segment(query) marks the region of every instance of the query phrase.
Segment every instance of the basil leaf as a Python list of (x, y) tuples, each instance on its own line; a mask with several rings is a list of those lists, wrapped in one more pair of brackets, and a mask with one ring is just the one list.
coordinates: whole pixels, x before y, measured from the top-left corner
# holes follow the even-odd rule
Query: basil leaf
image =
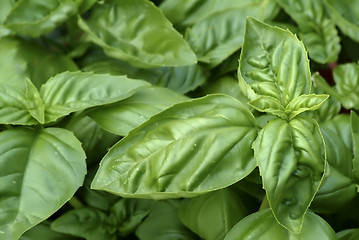
[(18, 239), (25, 231), (51, 216), (56, 211), (72, 197), (75, 192), (82, 184), (86, 171), (85, 154), (82, 149), (79, 141), (74, 137), (72, 133), (63, 129), (55, 128), (49, 128), (38, 131), (33, 130), (29, 128), (15, 128), (17, 129), (6, 130), (0, 133), (0, 166), (2, 183), (0, 189), (1, 196), (0, 207), (2, 213), (0, 224), (0, 235), (2, 239)]
[(14, 7), (10, 13), (7, 17), (4, 23), (6, 27), (14, 31), (19, 34), (27, 35), (33, 37), (38, 37), (45, 34), (49, 33), (65, 21), (71, 16), (76, 14), (77, 10), (77, 6), (73, 0), (20, 0), (16, 2)]
[(143, 81), (130, 79), (124, 76), (113, 76), (105, 74), (99, 74), (76, 72), (64, 72), (49, 79), (40, 89), (40, 94), (43, 100), (45, 107), (45, 121), (46, 123), (54, 121), (60, 117), (68, 115), (69, 113), (85, 109), (90, 107), (112, 103), (126, 98), (132, 95), (140, 88), (148, 86), (150, 85)]
[(329, 18), (324, 5), (323, 0), (319, 0), (315, 1), (307, 0), (298, 1), (294, 0), (277, 0), (277, 3), (295, 20), (299, 27), (300, 31), (300, 35), (309, 52), (309, 56), (315, 61), (321, 63), (335, 62), (338, 58), (339, 53), (341, 49), (340, 40), (334, 22)]
[(351, 131), (353, 142), (353, 156), (354, 154), (353, 161), (353, 174), (354, 180), (357, 185), (358, 190), (359, 192), (359, 118), (357, 114), (353, 111), (352, 110), (350, 117), (350, 121)]
[(334, 80), (336, 84), (335, 89), (339, 96), (339, 100), (345, 108), (349, 109), (353, 108), (355, 109), (359, 109), (359, 65), (355, 63), (350, 63), (344, 64), (339, 65), (333, 70)]
[(175, 239), (182, 240), (195, 240), (199, 238), (194, 234), (182, 224), (177, 215), (179, 202), (178, 200), (167, 200), (165, 201), (156, 201), (149, 215), (137, 229), (135, 233), (138, 238), (142, 240), (154, 240), (152, 239), (161, 240)]
[(320, 94), (305, 94), (307, 95), (302, 95), (295, 98), (287, 105), (285, 111), (289, 117), (290, 120), (299, 114), (306, 111), (316, 110), (317, 109), (327, 100), (329, 96), (324, 94), (318, 95)]
[(157, 199), (179, 197), (189, 197), (216, 190), (226, 187), (240, 180), (249, 174), (255, 167), (251, 145), (257, 134), (256, 126), (254, 117), (242, 103), (231, 97), (224, 95), (211, 95), (177, 104), (154, 116), (131, 132), (110, 149), (108, 153), (101, 162), (100, 167), (92, 183), (92, 189), (105, 190), (126, 197), (153, 198)]
[[(304, 216), (320, 185), (323, 179), (325, 166), (326, 162), (324, 141), (319, 130), (318, 124), (313, 119), (305, 117), (297, 117), (288, 122), (279, 118), (269, 121), (259, 133), (258, 137), (253, 144), (255, 154), (263, 181), (263, 186), (266, 191), (268, 200), (275, 217), (279, 223), (289, 230), (295, 233), (299, 233), (302, 227)], [(275, 136), (275, 141), (272, 140)]]
[(284, 228), (279, 224), (277, 222), (270, 209), (266, 209), (255, 213), (248, 216), (235, 225), (226, 237), (225, 240), (239, 240), (237, 239), (245, 240), (256, 239), (256, 240), (279, 239), (294, 239), (292, 240), (306, 239), (336, 240), (337, 239), (334, 231), (331, 227), (327, 222), (317, 215), (309, 211), (305, 214), (303, 224), (303, 229), (300, 233), (296, 234), (293, 233)]
[(358, 13), (359, 3), (356, 1), (349, 1), (329, 0), (324, 0), (326, 6), (329, 11), (331, 17), (335, 23), (344, 34), (348, 36), (355, 41), (359, 42), (359, 21), (358, 17), (359, 11)]
[(216, 66), (240, 48), (243, 42), (245, 23), (247, 16), (251, 16), (259, 18), (263, 18), (262, 15), (266, 8), (268, 1), (255, 1), (243, 3), (239, 1), (239, 6), (225, 9), (216, 12), (202, 19), (191, 27), (192, 28), (187, 29), (185, 37), (189, 44), (196, 54), (198, 58), (198, 60), (208, 64), (212, 67)]
[(164, 110), (174, 104), (188, 100), (188, 98), (183, 95), (177, 93), (166, 88), (150, 87), (138, 91), (130, 97), (117, 103), (102, 107), (89, 113), (89, 116), (99, 124), (103, 128), (112, 133), (123, 136), (128, 134), (128, 132), (144, 122), (152, 116)]
[(4, 26), (3, 27), (3, 23), (15, 4), (15, 0), (3, 0), (1, 4), (2, 4), (0, 10), (0, 38), (11, 34), (11, 30), (10, 30)]
[(311, 88), (309, 64), (304, 46), (295, 36), (288, 31), (283, 30), (276, 27), (271, 27), (252, 18), (248, 18), (246, 24), (246, 28), (242, 52), (240, 58), (240, 63), (238, 71), (240, 87), (243, 93), (252, 101), (262, 95), (276, 98), (284, 107), (296, 97), (302, 94), (309, 94)]
[(107, 0), (104, 4), (98, 5), (92, 10), (90, 19), (85, 20), (80, 17), (78, 21), (79, 26), (87, 33), (90, 40), (101, 47), (107, 55), (128, 62), (137, 67), (148, 68), (162, 66), (178, 66), (195, 64), (197, 60), (195, 55), (183, 38), (172, 26), (172, 25), (164, 16), (160, 10), (149, 1), (145, 0), (123, 0), (120, 2), (112, 0)]
[(45, 120), (45, 109), (40, 95), (37, 89), (31, 81), (31, 80), (27, 78), (26, 81), (26, 93), (25, 91), (26, 97), (27, 109), (31, 115), (31, 116), (35, 118), (38, 122), (43, 124)]
[(41, 239), (52, 240), (60, 240), (64, 239), (69, 240), (78, 240), (78, 239), (69, 235), (67, 235), (53, 231), (50, 227), (50, 223), (46, 221), (42, 223), (37, 225), (24, 233), (19, 239), (20, 240), (37, 240)]
[(357, 228), (355, 229), (349, 229), (343, 230), (337, 233), (338, 240), (355, 240), (359, 238), (359, 229)]
[(181, 204), (178, 211), (180, 220), (190, 229), (204, 239), (212, 240), (223, 239), (232, 227), (240, 220), (248, 214), (244, 204), (234, 192), (229, 189), (223, 189), (217, 191), (205, 194), (194, 198), (185, 199)]
[(71, 210), (62, 215), (58, 218), (52, 223), (51, 228), (57, 232), (69, 234), (85, 238), (87, 240), (95, 240), (102, 239), (111, 240), (115, 240), (118, 238), (109, 230), (115, 231), (116, 227), (114, 225), (112, 230), (107, 221), (107, 215), (101, 211), (93, 208), (86, 207), (82, 208)]
[(263, 112), (267, 112), (278, 116), (284, 119), (287, 119), (287, 116), (284, 111), (284, 108), (281, 102), (277, 99), (273, 97), (269, 96), (261, 96), (247, 103), (249, 104), (249, 105), (258, 111)]

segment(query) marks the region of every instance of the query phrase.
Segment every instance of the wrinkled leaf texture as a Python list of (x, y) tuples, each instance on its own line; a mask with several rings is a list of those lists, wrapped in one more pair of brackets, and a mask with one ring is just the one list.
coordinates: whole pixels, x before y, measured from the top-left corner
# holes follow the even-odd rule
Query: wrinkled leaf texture
[(100, 167), (92, 183), (92, 189), (105, 190), (124, 197), (151, 198), (158, 199), (180, 197), (189, 197), (216, 190), (226, 187), (240, 180), (249, 174), (256, 166), (251, 145), (257, 134), (255, 119), (246, 106), (237, 100), (227, 95), (209, 95), (202, 98), (192, 100), (177, 104), (154, 116), (131, 132), (110, 149), (108, 153), (100, 163)]
[(318, 189), (323, 179), (326, 161), (324, 141), (320, 132), (319, 127), (315, 120), (307, 117), (298, 117), (288, 122), (279, 118), (269, 121), (259, 133), (257, 138), (253, 144), (254, 151), (258, 164), (262, 178), (263, 186), (266, 191), (269, 204), (275, 217), (279, 223), (292, 232), (297, 233), (301, 232), (304, 216)]

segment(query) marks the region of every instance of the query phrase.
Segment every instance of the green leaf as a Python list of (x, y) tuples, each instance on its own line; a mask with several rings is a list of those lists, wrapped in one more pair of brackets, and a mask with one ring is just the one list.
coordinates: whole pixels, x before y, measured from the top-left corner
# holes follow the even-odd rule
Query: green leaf
[(15, 4), (15, 0), (4, 0), (1, 2), (0, 15), (0, 38), (11, 34), (11, 30), (10, 30), (4, 26), (3, 27), (3, 23)]
[(149, 215), (137, 229), (135, 233), (138, 238), (142, 240), (166, 240), (170, 239), (183, 240), (195, 240), (199, 238), (194, 234), (182, 224), (177, 215), (179, 201), (173, 200), (167, 200), (165, 201), (156, 201), (154, 206)]
[(50, 128), (37, 131), (27, 128), (15, 128), (17, 129), (7, 130), (0, 133), (0, 159), (1, 179), (0, 194), (2, 197), (0, 201), (0, 209), (2, 213), (0, 216), (0, 238), (6, 240), (13, 240), (17, 239), (27, 230), (49, 217), (71, 198), (75, 192), (82, 184), (86, 172), (85, 155), (78, 140), (74, 137), (72, 133), (66, 130), (57, 128)]
[(212, 67), (216, 66), (240, 48), (243, 42), (245, 24), (247, 16), (252, 16), (258, 18), (262, 18), (263, 13), (267, 7), (268, 1), (253, 1), (249, 2), (237, 1), (238, 5), (231, 8), (227, 8), (216, 12), (203, 18), (190, 28), (187, 29), (185, 37), (189, 44), (196, 54), (198, 58), (198, 60), (208, 64)]
[(86, 207), (69, 211), (62, 215), (53, 222), (51, 226), (52, 229), (58, 232), (68, 234), (85, 238), (87, 240), (97, 240), (101, 239), (112, 240), (117, 240), (116, 235), (113, 234), (117, 228), (113, 227), (113, 233), (109, 232), (112, 230), (107, 222), (107, 215), (101, 211), (93, 208)]
[(36, 104), (33, 102), (28, 102), (25, 92), (15, 86), (10, 85), (2, 83), (0, 86), (0, 124), (31, 125), (39, 123), (35, 118), (34, 119), (28, 110), (29, 107), (31, 110), (31, 105)]
[(86, 20), (79, 18), (78, 24), (88, 35), (91, 41), (102, 47), (106, 54), (112, 57), (120, 59), (138, 67), (147, 68), (162, 66), (177, 66), (194, 64), (197, 60), (195, 55), (183, 38), (172, 26), (172, 24), (166, 19), (161, 11), (150, 2), (146, 0), (126, 0), (118, 1), (108, 0), (104, 3), (93, 8), (90, 19)]
[(284, 119), (287, 119), (287, 116), (284, 111), (284, 108), (281, 102), (277, 99), (273, 97), (269, 96), (261, 96), (247, 103), (249, 104), (249, 105), (258, 111), (263, 112), (267, 112), (278, 116)]
[(46, 123), (54, 121), (60, 117), (68, 115), (69, 113), (100, 105), (103, 105), (115, 102), (126, 98), (134, 94), (138, 89), (151, 85), (143, 81), (130, 79), (124, 76), (113, 76), (106, 74), (97, 74), (81, 72), (64, 72), (49, 79), (40, 89), (40, 94), (43, 100), (45, 107), (45, 121)]
[(179, 217), (184, 224), (203, 239), (212, 240), (216, 240), (223, 239), (232, 227), (240, 220), (247, 215), (247, 209), (239, 197), (232, 191), (228, 188), (209, 193), (193, 198), (184, 200), (179, 207)]
[[(94, 61), (84, 67), (82, 71), (87, 71), (97, 73), (108, 73), (112, 75), (126, 75), (131, 78), (145, 80), (157, 86), (166, 87), (181, 93), (186, 93), (195, 89), (207, 80), (207, 72), (205, 68), (198, 64), (178, 67), (165, 67), (146, 69), (136, 68), (125, 62), (120, 60), (101, 56), (100, 59)], [(96, 58), (101, 54), (97, 52), (94, 52)]]
[(296, 97), (292, 100), (286, 107), (285, 111), (289, 117), (290, 120), (299, 114), (306, 111), (312, 111), (317, 109), (327, 100), (329, 96), (325, 94), (307, 94)]
[(19, 239), (20, 240), (37, 240), (41, 239), (52, 240), (78, 240), (78, 239), (69, 235), (67, 235), (53, 231), (50, 227), (50, 224), (47, 222), (42, 222), (44, 223), (39, 224), (23, 234)]
[(102, 107), (89, 113), (89, 116), (99, 124), (103, 128), (112, 133), (123, 136), (133, 129), (147, 120), (152, 116), (175, 104), (189, 99), (188, 98), (169, 89), (156, 87), (150, 87), (138, 91), (130, 97), (117, 103)]
[(267, 25), (252, 18), (248, 18), (246, 24), (246, 28), (242, 52), (240, 58), (240, 63), (238, 71), (240, 87), (243, 93), (251, 100), (257, 99), (260, 95), (269, 96), (275, 98), (281, 102), (282, 106), (286, 106), (290, 102), (296, 97), (303, 94), (309, 94), (311, 88), (309, 62), (303, 45), (294, 35), (287, 31)]
[(358, 16), (359, 12), (359, 2), (355, 1), (351, 1), (329, 0), (324, 0), (326, 6), (329, 12), (331, 17), (335, 23), (344, 34), (348, 36), (355, 41), (359, 42), (359, 20)]
[(288, 122), (281, 119), (274, 119), (267, 123), (261, 131), (253, 144), (255, 154), (263, 181), (263, 186), (266, 191), (268, 200), (275, 217), (279, 223), (289, 230), (295, 233), (299, 233), (302, 227), (304, 216), (322, 181), (326, 162), (324, 142), (317, 123), (313, 119), (304, 117), (297, 117)]
[(328, 175), (318, 191), (310, 207), (317, 212), (324, 213), (333, 213), (342, 211), (342, 209), (350, 204), (357, 195), (356, 187), (352, 180), (353, 170), (353, 161), (352, 163), (353, 156), (352, 152), (353, 148), (352, 146), (349, 115), (343, 114), (338, 116), (321, 124), (320, 127), (326, 146), (327, 159), (329, 168)]
[(16, 2), (16, 4), (10, 13), (7, 17), (4, 23), (6, 27), (14, 31), (19, 34), (27, 35), (35, 38), (48, 33), (53, 30), (77, 12), (77, 6), (73, 0), (21, 0)]
[(39, 123), (43, 124), (45, 120), (45, 109), (40, 95), (37, 89), (31, 81), (30, 79), (26, 78), (26, 90), (25, 95), (26, 93), (26, 98), (27, 108), (32, 117), (34, 117)]
[(355, 229), (349, 229), (343, 230), (337, 233), (338, 240), (355, 240), (359, 238), (359, 229), (357, 228)]
[(339, 65), (333, 70), (334, 80), (336, 84), (334, 88), (339, 96), (339, 100), (345, 108), (350, 109), (354, 108), (355, 109), (359, 109), (359, 65), (355, 63), (350, 63), (344, 64)]
[(315, 61), (319, 63), (326, 63), (335, 62), (338, 58), (339, 53), (341, 49), (339, 37), (333, 21), (329, 18), (324, 5), (323, 0), (315, 0), (317, 1), (305, 0), (300, 1), (292, 0), (277, 0), (277, 3), (295, 20), (299, 27), (300, 31), (300, 36), (309, 52), (309, 56)]
[(308, 239), (335, 240), (337, 239), (334, 231), (331, 227), (327, 222), (317, 215), (309, 211), (305, 214), (303, 224), (303, 230), (299, 234), (295, 234), (282, 227), (280, 224), (278, 224), (272, 213), (269, 209), (266, 209), (255, 213), (248, 216), (239, 222), (229, 233), (224, 240), (249, 240), (254, 239), (258, 240), (279, 239), (291, 239), (295, 240)]
[(359, 193), (359, 118), (357, 114), (353, 111), (352, 110), (350, 117), (350, 121), (351, 131), (353, 142), (353, 156), (354, 154), (353, 163), (353, 174), (354, 180), (357, 185), (358, 191)]
[(255, 119), (246, 106), (234, 98), (224, 95), (211, 95), (177, 104), (154, 116), (131, 132), (114, 146), (110, 150), (102, 161), (92, 184), (92, 189), (105, 190), (126, 197), (149, 198), (161, 199), (162, 198), (189, 197), (216, 190), (226, 187), (240, 180), (249, 174), (255, 167), (251, 145), (257, 134)]

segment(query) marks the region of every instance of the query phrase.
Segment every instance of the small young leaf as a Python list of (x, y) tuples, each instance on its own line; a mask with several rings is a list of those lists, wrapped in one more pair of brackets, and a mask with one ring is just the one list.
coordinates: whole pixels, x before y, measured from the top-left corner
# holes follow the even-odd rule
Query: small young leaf
[(225, 238), (225, 240), (250, 240), (254, 239), (258, 240), (281, 239), (294, 239), (292, 240), (307, 239), (336, 240), (337, 238), (334, 231), (328, 223), (323, 219), (317, 215), (309, 211), (305, 214), (303, 224), (303, 230), (298, 234), (293, 233), (284, 228), (277, 222), (270, 209), (266, 209), (255, 213), (248, 216), (235, 225)]
[(26, 95), (27, 109), (33, 118), (34, 117), (39, 123), (43, 124), (45, 120), (45, 115), (44, 117), (45, 111), (44, 105), (43, 103), (40, 95), (37, 89), (33, 84), (30, 79), (26, 78)]
[(33, 37), (38, 37), (45, 34), (49, 33), (77, 12), (77, 6), (73, 0), (19, 0), (16, 4), (8, 16), (4, 23), (6, 27), (14, 31), (19, 34), (27, 35)]
[(277, 0), (277, 3), (281, 5), (284, 9), (296, 22), (299, 26), (300, 31), (300, 35), (304, 43), (308, 50), (310, 57), (317, 62), (324, 64), (325, 63), (335, 62), (338, 58), (339, 53), (341, 49), (339, 37), (333, 21), (329, 18), (324, 5), (323, 0), (318, 0), (314, 1), (308, 0), (303, 0), (299, 1), (293, 0)]
[(246, 106), (234, 98), (224, 95), (211, 95), (177, 104), (154, 116), (131, 132), (110, 149), (108, 153), (103, 159), (91, 187), (100, 190), (105, 190), (126, 197), (149, 198), (159, 199), (163, 198), (188, 197), (224, 188), (240, 180), (249, 174), (255, 167), (251, 145), (257, 134), (255, 119)]
[(253, 144), (254, 151), (263, 181), (263, 186), (266, 191), (268, 200), (275, 217), (279, 223), (289, 230), (295, 233), (299, 233), (302, 227), (304, 216), (320, 185), (323, 179), (326, 160), (324, 142), (316, 122), (312, 118), (298, 117), (288, 122), (281, 119), (275, 119), (268, 122), (260, 132), (257, 138)]
[(240, 220), (247, 215), (247, 211), (243, 203), (234, 192), (229, 189), (223, 189), (221, 190), (209, 193), (193, 198), (187, 199), (182, 202), (179, 208), (179, 217), (184, 224), (203, 239), (212, 240), (224, 239), (225, 236), (234, 225)]
[(98, 5), (93, 9), (90, 19), (85, 19), (79, 18), (78, 24), (88, 35), (93, 42), (102, 47), (107, 55), (126, 61), (137, 67), (148, 68), (162, 66), (173, 66), (190, 65), (197, 62), (196, 56), (180, 34), (173, 28), (171, 23), (166, 19), (161, 11), (152, 3), (146, 0), (122, 0), (121, 2), (112, 0), (107, 0), (104, 4)]
[(122, 101), (106, 106), (100, 108), (89, 113), (89, 116), (99, 124), (103, 128), (112, 133), (122, 136), (127, 135), (129, 131), (130, 131), (147, 120), (152, 116), (164, 110), (174, 104), (188, 100), (188, 98), (169, 89), (157, 87), (151, 87), (149, 88), (141, 89), (132, 96)]
[(85, 154), (81, 147), (81, 143), (74, 137), (72, 133), (66, 130), (58, 128), (49, 128), (38, 131), (35, 131), (29, 128), (15, 128), (17, 129), (6, 130), (0, 133), (0, 161), (1, 181), (0, 194), (2, 197), (0, 200), (0, 211), (2, 212), (0, 220), (0, 235), (1, 239), (17, 239), (27, 230), (49, 217), (71, 198), (77, 189), (82, 185), (86, 171)]
[[(112, 240), (117, 240), (116, 236), (113, 232), (115, 232), (116, 227), (114, 226), (110, 226), (107, 222), (107, 215), (98, 209), (86, 207), (87, 208), (82, 208), (76, 209), (69, 211), (62, 215), (58, 218), (52, 223), (51, 228), (57, 232), (69, 234), (85, 238), (87, 240), (97, 240), (101, 239)], [(111, 227), (113, 231), (111, 234)]]
[(285, 114), (284, 109), (284, 107), (283, 106), (279, 100), (273, 97), (269, 96), (261, 96), (247, 103), (251, 106), (258, 111), (270, 113), (280, 117), (283, 119), (287, 119), (289, 117)]
[(350, 121), (351, 131), (353, 142), (353, 152), (354, 156), (353, 161), (353, 174), (354, 180), (357, 185), (358, 191), (359, 193), (359, 118), (357, 114), (353, 111), (352, 110), (350, 117)]
[(308, 111), (312, 111), (317, 109), (327, 100), (329, 96), (324, 94), (318, 95), (320, 94), (305, 94), (299, 96), (295, 98), (286, 106), (285, 111), (289, 117), (289, 120), (293, 118), (297, 115), (303, 112)]
[(359, 18), (358, 20), (359, 12), (359, 1), (352, 1), (330, 0), (324, 0), (326, 6), (334, 23), (338, 26), (343, 33), (351, 38), (357, 42), (359, 42)]
[(309, 94), (311, 88), (309, 64), (305, 49), (303, 45), (294, 35), (287, 31), (267, 25), (252, 18), (248, 18), (246, 24), (246, 28), (242, 52), (240, 58), (240, 63), (238, 71), (240, 87), (243, 93), (251, 100), (257, 99), (260, 95), (269, 96), (277, 99), (284, 107), (296, 97), (303, 94)]
[(43, 100), (45, 107), (45, 121), (46, 123), (54, 121), (60, 117), (68, 115), (69, 113), (100, 105), (103, 105), (115, 102), (126, 98), (132, 95), (140, 88), (150, 86), (150, 84), (144, 81), (130, 79), (124, 76), (113, 76), (106, 74), (97, 74), (81, 72), (64, 72), (66, 73), (59, 74), (49, 79), (40, 89), (40, 94)]
[(181, 202), (177, 200), (165, 200), (163, 201), (156, 201), (149, 215), (137, 229), (135, 233), (138, 238), (142, 240), (167, 240), (171, 239), (186, 240), (196, 240), (199, 238), (182, 224), (178, 217), (178, 206)]

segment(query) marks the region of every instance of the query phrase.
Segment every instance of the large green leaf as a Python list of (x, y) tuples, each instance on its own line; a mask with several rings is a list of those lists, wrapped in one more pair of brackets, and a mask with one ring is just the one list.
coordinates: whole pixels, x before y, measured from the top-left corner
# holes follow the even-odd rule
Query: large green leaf
[(337, 115), (336, 117), (321, 124), (320, 127), (325, 143), (328, 163), (330, 169), (329, 173), (316, 195), (310, 207), (317, 212), (332, 213), (339, 212), (353, 200), (357, 194), (356, 187), (353, 181), (353, 164), (352, 160), (353, 158), (350, 125), (350, 119), (348, 114)]
[(311, 212), (307, 212), (304, 217), (303, 225), (303, 229), (299, 234), (295, 234), (282, 227), (280, 224), (278, 224), (272, 213), (269, 209), (265, 209), (267, 210), (260, 211), (250, 215), (238, 223), (229, 233), (224, 240), (253, 240), (251, 239), (260, 240), (284, 239), (297, 240), (310, 240), (314, 239), (327, 240), (336, 240), (337, 238), (334, 231), (331, 227), (327, 222), (317, 215)]
[(81, 72), (65, 72), (51, 78), (41, 87), (40, 92), (45, 108), (45, 122), (50, 122), (54, 121), (60, 117), (67, 115), (72, 112), (82, 110), (90, 107), (112, 103), (126, 98), (132, 95), (139, 89), (151, 85), (144, 81), (130, 79), (124, 76), (113, 76), (106, 74), (97, 74)]
[[(261, 18), (268, 19), (274, 18), (278, 10), (278, 6), (276, 5), (275, 1), (269, 0), (262, 1), (258, 0), (240, 0), (242, 1), (234, 0), (209, 0), (205, 1), (199, 0), (184, 0), (180, 2), (169, 0), (164, 0), (160, 5), (161, 9), (169, 20), (178, 27), (182, 28), (193, 25), (206, 18), (213, 14), (230, 9), (239, 8), (245, 5), (252, 4), (256, 4), (261, 3), (263, 7), (262, 11), (263, 10)], [(181, 11), (177, 11), (180, 7)]]
[(196, 240), (199, 238), (183, 225), (177, 216), (178, 208), (180, 201), (176, 200), (167, 200), (163, 201), (156, 201), (154, 206), (149, 215), (137, 229), (135, 233), (138, 238), (142, 240), (154, 240), (152, 239), (161, 240), (175, 239), (178, 240)]
[(299, 1), (293, 0), (277, 0), (277, 1), (291, 17), (295, 20), (299, 27), (300, 31), (300, 35), (309, 53), (309, 56), (315, 61), (321, 63), (335, 62), (338, 58), (339, 53), (341, 49), (339, 37), (333, 21), (329, 18), (324, 5), (323, 0), (318, 0), (314, 1), (308, 0), (303, 0)]
[(357, 228), (355, 229), (349, 229), (343, 230), (337, 233), (338, 240), (355, 240), (359, 238), (359, 229)]
[(131, 132), (114, 146), (110, 150), (101, 162), (100, 167), (92, 183), (92, 189), (105, 190), (126, 197), (157, 198), (189, 197), (227, 187), (248, 175), (256, 166), (251, 145), (257, 134), (255, 119), (244, 104), (233, 98), (225, 95), (210, 95), (205, 97), (177, 104), (154, 116)]
[(15, 4), (15, 0), (4, 0), (1, 2), (0, 15), (0, 38), (4, 37), (2, 36), (6, 36), (12, 33), (11, 32), (11, 31), (5, 27), (4, 28), (3, 23)]
[(359, 43), (359, 2), (354, 0), (324, 0), (326, 6), (329, 11), (331, 17), (335, 23), (340, 29), (343, 33)]
[(50, 32), (65, 21), (71, 16), (77, 13), (77, 7), (74, 0), (21, 0), (16, 2), (16, 4), (10, 13), (7, 17), (4, 23), (6, 27), (14, 31), (19, 34), (27, 35), (33, 37), (38, 37), (42, 35)]
[(146, 68), (160, 66), (177, 66), (194, 64), (197, 60), (195, 55), (183, 38), (172, 26), (172, 24), (166, 19), (161, 11), (150, 2), (146, 0), (122, 0), (120, 1), (108, 0), (104, 3), (93, 8), (90, 19), (85, 20), (80, 17), (78, 22), (80, 26), (88, 35), (93, 42), (102, 47), (107, 55), (123, 60), (130, 63), (135, 66)]
[(278, 118), (272, 120), (266, 124), (259, 134), (253, 145), (255, 154), (263, 181), (263, 186), (266, 191), (268, 200), (275, 217), (282, 225), (291, 231), (296, 233), (300, 232), (303, 222), (304, 216), (320, 185), (324, 176), (325, 162), (325, 149), (324, 142), (317, 123), (313, 119), (305, 117), (297, 117), (288, 122)]
[(57, 128), (50, 128), (37, 131), (27, 128), (16, 128), (18, 129), (7, 130), (0, 133), (0, 172), (1, 177), (0, 192), (1, 197), (0, 202), (0, 238), (6, 240), (16, 240), (27, 230), (50, 216), (71, 198), (75, 192), (82, 183), (86, 172), (85, 155), (78, 140), (74, 137), (72, 133), (66, 130)]
[(354, 112), (352, 110), (351, 114), (350, 119), (351, 132), (353, 141), (353, 176), (354, 180), (357, 185), (358, 191), (359, 189), (359, 119), (358, 115)]
[[(262, 95), (272, 97), (278, 100), (281, 104), (284, 107), (296, 97), (302, 94), (309, 94), (311, 88), (309, 62), (303, 44), (290, 32), (264, 24), (252, 18), (248, 18), (246, 24), (246, 28), (242, 52), (240, 58), (240, 65), (238, 71), (240, 87), (245, 95), (252, 101)], [(273, 108), (277, 108), (274, 104)]]
[(126, 75), (131, 78), (145, 80), (157, 86), (166, 87), (181, 93), (186, 93), (195, 89), (206, 81), (208, 75), (205, 68), (198, 64), (188, 66), (172, 67), (165, 67), (146, 69), (138, 68), (134, 67), (127, 63), (118, 59), (114, 59), (101, 56), (102, 53), (94, 52), (96, 58), (100, 55), (100, 59), (92, 61), (83, 68), (84, 71), (99, 73), (109, 73), (113, 75)]
[(124, 100), (117, 103), (102, 107), (89, 113), (89, 116), (94, 120), (102, 127), (108, 131), (121, 136), (127, 135), (129, 131), (130, 131), (147, 120), (152, 116), (162, 111), (176, 103), (183, 102), (189, 98), (177, 93), (166, 88), (151, 87), (149, 88), (141, 89), (132, 96)]
[(39, 224), (23, 234), (20, 238), (19, 240), (37, 240), (41, 239), (46, 240), (78, 240), (78, 238), (67, 235), (53, 231), (50, 227), (50, 223), (46, 222), (42, 222), (44, 223)]
[(199, 61), (207, 63), (212, 67), (216, 66), (240, 48), (243, 42), (245, 24), (247, 16), (251, 16), (262, 19), (264, 18), (263, 14), (267, 7), (268, 1), (238, 1), (237, 5), (231, 8), (227, 8), (216, 12), (202, 19), (186, 31), (186, 39), (196, 54)]
[(218, 240), (223, 239), (233, 226), (240, 220), (247, 215), (247, 210), (241, 199), (236, 194), (236, 193), (227, 188), (221, 190), (205, 194), (197, 197), (184, 200), (179, 207), (179, 217), (184, 224), (194, 232), (204, 239), (209, 240)]
[(349, 109), (353, 108), (355, 109), (359, 109), (359, 65), (356, 63), (349, 63), (345, 64), (339, 65), (333, 70), (334, 80), (336, 84), (335, 89), (339, 96), (339, 100), (345, 108)]
[(21, 88), (25, 89), (25, 83), (24, 79), (27, 77), (31, 79), (35, 86), (38, 88), (51, 77), (64, 71), (76, 71), (77, 67), (73, 61), (66, 56), (59, 53), (54, 53), (44, 48), (23, 39), (11, 38), (7, 37), (0, 40), (0, 83), (5, 83), (15, 85), (17, 89)]

